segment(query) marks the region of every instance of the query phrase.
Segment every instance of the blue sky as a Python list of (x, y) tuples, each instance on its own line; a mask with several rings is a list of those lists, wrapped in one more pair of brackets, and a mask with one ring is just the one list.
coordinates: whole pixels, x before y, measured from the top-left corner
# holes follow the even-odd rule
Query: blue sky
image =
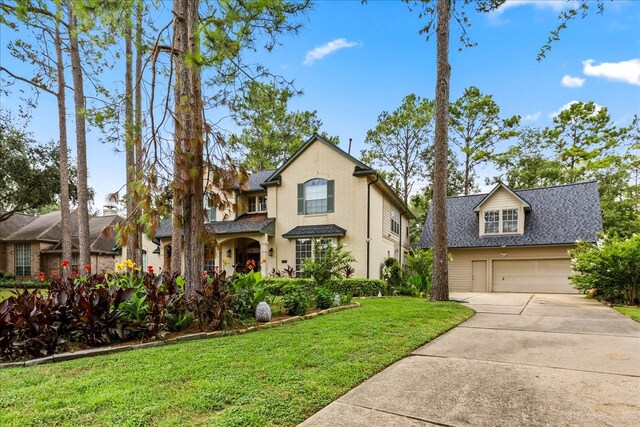
[[(479, 45), (458, 52), (457, 28), (453, 26), (450, 60), (452, 68), (451, 100), (458, 98), (467, 86), (475, 85), (484, 93), (492, 94), (506, 116), (520, 114), (524, 124), (539, 126), (549, 125), (553, 114), (572, 101), (593, 101), (608, 108), (613, 119), (620, 125), (628, 124), (634, 114), (640, 114), (640, 1), (606, 1), (604, 15), (592, 15), (571, 22), (544, 61), (537, 63), (536, 55), (557, 23), (556, 19), (565, 1), (511, 1), (498, 12), (487, 15), (471, 14), (470, 37)], [(305, 92), (290, 104), (293, 109), (316, 110), (327, 134), (340, 136), (342, 147), (346, 150), (349, 138), (353, 138), (352, 152), (359, 155), (367, 130), (375, 126), (377, 117), (382, 111), (396, 109), (408, 93), (434, 98), (435, 76), (435, 38), (428, 41), (417, 33), (424, 23), (402, 3), (393, 1), (371, 1), (364, 6), (358, 1), (321, 1), (307, 14), (301, 34), (283, 38), (273, 52), (252, 54), (251, 58), (263, 63), (274, 72), (295, 81), (295, 87)], [(114, 147), (98, 143), (98, 131), (94, 130), (89, 134), (89, 162), (90, 184), (97, 192), (96, 205), (100, 208), (105, 195), (120, 188), (125, 180), (124, 154), (114, 152)], [(37, 140), (56, 140), (57, 122), (54, 98), (43, 94), (30, 126)], [(21, 101), (17, 95), (0, 98), (2, 108), (15, 109)], [(15, 65), (5, 50), (3, 41), (0, 60), (9, 67)], [(208, 112), (209, 120), (217, 121), (223, 112)], [(232, 131), (234, 127), (227, 121), (222, 124)], [(491, 168), (485, 168), (480, 174), (491, 174)], [(2, 40), (10, 36), (3, 29)]]

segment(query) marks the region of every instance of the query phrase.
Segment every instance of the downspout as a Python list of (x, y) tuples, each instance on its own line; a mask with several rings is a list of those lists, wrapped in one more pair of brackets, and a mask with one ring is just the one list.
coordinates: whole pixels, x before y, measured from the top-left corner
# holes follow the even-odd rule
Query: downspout
[(367, 200), (367, 240), (366, 238), (367, 246), (367, 274), (366, 276), (368, 280), (370, 277), (370, 245), (371, 241), (370, 234), (370, 202), (371, 204), (370, 189), (371, 185), (377, 182), (379, 179), (377, 172), (375, 175), (376, 179), (368, 183)]

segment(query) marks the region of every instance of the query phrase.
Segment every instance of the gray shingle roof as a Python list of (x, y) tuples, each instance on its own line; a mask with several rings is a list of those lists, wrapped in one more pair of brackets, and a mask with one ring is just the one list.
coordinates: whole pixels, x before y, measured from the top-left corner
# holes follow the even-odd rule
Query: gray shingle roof
[(273, 234), (273, 231), (269, 230), (268, 227), (275, 222), (275, 218), (269, 218), (264, 214), (245, 214), (233, 221), (217, 221), (206, 224), (206, 228), (217, 235), (224, 234), (247, 233), (260, 233)]
[[(263, 171), (259, 171), (248, 174), (248, 179), (242, 191), (248, 192), (265, 191), (265, 188), (261, 186), (271, 175), (275, 170), (265, 170)], [(239, 185), (234, 184), (229, 187), (235, 190), (239, 190)]]
[(346, 235), (346, 230), (334, 224), (326, 224), (320, 225), (299, 226), (295, 227), (281, 236), (287, 238), (291, 239), (306, 237), (331, 237), (338, 236), (342, 237)]
[(0, 222), (0, 240), (4, 239), (16, 231), (34, 221), (36, 217), (30, 215), (18, 214), (14, 214), (6, 220)]
[[(505, 236), (479, 236), (479, 218), (474, 208), (487, 194), (482, 194), (447, 198), (448, 247), (455, 248), (549, 245), (574, 243), (578, 240), (597, 241), (597, 232), (603, 231), (597, 181), (574, 184), (514, 191), (531, 204), (531, 211), (526, 213), (524, 234)], [(430, 209), (419, 245), (424, 248), (432, 247), (432, 212)]]
[[(275, 221), (275, 218), (269, 218), (264, 214), (245, 214), (232, 221), (216, 221), (206, 224), (206, 229), (217, 235), (224, 234), (249, 233), (264, 233), (272, 235), (273, 233), (270, 227)], [(155, 238), (170, 238), (172, 231), (171, 217), (162, 221), (156, 231)]]
[(55, 211), (37, 217), (27, 225), (14, 231), (13, 233), (6, 237), (6, 240), (11, 241), (30, 241), (34, 240), (45, 241), (58, 241), (60, 237), (51, 232), (54, 227), (61, 221), (61, 215), (60, 211)]

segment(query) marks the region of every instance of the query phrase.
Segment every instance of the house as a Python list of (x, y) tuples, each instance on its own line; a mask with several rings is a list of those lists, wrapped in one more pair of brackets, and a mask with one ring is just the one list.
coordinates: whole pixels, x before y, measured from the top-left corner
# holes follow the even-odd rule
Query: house
[[(572, 273), (568, 250), (575, 248), (577, 240), (596, 241), (602, 229), (601, 212), (597, 181), (515, 191), (500, 183), (488, 194), (453, 197), (447, 199), (448, 246), (452, 259), (449, 263), (449, 291), (575, 293), (575, 289), (571, 286), (568, 278)], [(424, 249), (432, 246), (432, 211), (427, 216), (420, 244)]]
[[(243, 266), (251, 258), (261, 271), (282, 270), (290, 265), (299, 274), (304, 260), (312, 256), (314, 244), (341, 243), (352, 253), (356, 260), (352, 266), (355, 270), (354, 277), (380, 278), (382, 261), (391, 256), (401, 259), (410, 248), (408, 230), (409, 221), (415, 218), (404, 202), (374, 170), (316, 134), (312, 137), (277, 169), (252, 173), (245, 185), (225, 189), (234, 201), (232, 211), (207, 209), (206, 229), (215, 239), (214, 248), (205, 247), (205, 269), (216, 267), (225, 268), (231, 272), (235, 266)], [(171, 219), (161, 222), (156, 234), (167, 266), (171, 242)]]
[[(48, 275), (59, 272), (62, 261), (61, 256), (61, 213), (57, 211), (34, 217), (22, 215), (15, 215), (0, 224), (0, 271), (4, 271), (15, 275), (17, 279), (37, 279), (41, 271)], [(115, 263), (115, 257), (120, 253), (116, 250), (114, 225), (122, 219), (116, 215), (90, 217), (89, 225), (91, 260), (91, 272), (106, 272), (113, 271)], [(74, 210), (71, 214), (72, 251), (71, 268), (77, 271), (84, 267), (78, 265), (78, 248), (77, 215)]]

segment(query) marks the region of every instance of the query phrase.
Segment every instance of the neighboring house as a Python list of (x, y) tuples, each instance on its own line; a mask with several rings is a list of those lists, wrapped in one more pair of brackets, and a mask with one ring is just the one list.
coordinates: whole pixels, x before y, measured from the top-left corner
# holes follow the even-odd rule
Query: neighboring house
[[(0, 253), (4, 252), (4, 256), (0, 256), (0, 270), (15, 274), (18, 279), (38, 278), (41, 271), (47, 274), (59, 273), (62, 261), (61, 256), (61, 213), (57, 211), (36, 217), (12, 218), (0, 224), (0, 232), (12, 224), (4, 224), (10, 220), (15, 226), (10, 233), (1, 234)], [(115, 257), (120, 253), (116, 250), (114, 225), (122, 219), (116, 215), (90, 217), (89, 225), (91, 260), (91, 269), (92, 273), (113, 271), (115, 263)], [(78, 265), (78, 249), (77, 216), (75, 210), (71, 215), (72, 250), (71, 269), (80, 271), (84, 266)]]
[[(300, 272), (303, 260), (312, 256), (314, 243), (323, 244), (320, 238), (345, 245), (345, 249), (351, 251), (357, 261), (352, 266), (355, 270), (354, 277), (380, 278), (382, 261), (390, 256), (400, 259), (409, 251), (408, 224), (414, 217), (402, 200), (374, 170), (318, 135), (314, 135), (276, 170), (256, 172), (250, 175), (246, 185), (227, 189), (235, 203), (232, 211), (218, 211), (213, 208), (207, 210), (207, 229), (215, 239), (215, 248), (205, 247), (205, 269), (220, 267), (231, 271), (234, 266), (244, 266), (249, 259), (253, 259), (257, 266), (268, 273), (274, 268), (281, 271), (289, 265)], [(171, 238), (171, 219), (161, 222), (155, 237), (160, 240), (166, 269), (169, 261)]]
[[(502, 184), (498, 184), (490, 193), (447, 198), (448, 247), (453, 259), (449, 263), (449, 291), (575, 293), (575, 289), (571, 286), (568, 278), (572, 273), (568, 250), (575, 248), (577, 240), (597, 241), (597, 232), (603, 231), (597, 181), (574, 184), (514, 191)], [(431, 210), (426, 220), (420, 246), (427, 249), (433, 245)]]

